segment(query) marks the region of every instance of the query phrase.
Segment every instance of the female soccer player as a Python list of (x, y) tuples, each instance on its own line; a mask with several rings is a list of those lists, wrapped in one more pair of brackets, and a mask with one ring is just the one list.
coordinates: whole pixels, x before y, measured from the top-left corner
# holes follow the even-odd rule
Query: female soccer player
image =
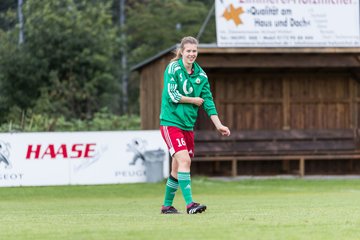
[(168, 146), (172, 159), (171, 173), (166, 184), (165, 197), (163, 205), (161, 209), (161, 214), (173, 214), (180, 213), (172, 205), (176, 190), (180, 187), (186, 204), (187, 214), (193, 214), (200, 213), (206, 210), (206, 206), (193, 201), (192, 194), (190, 172), (191, 159), (194, 155), (194, 138), (193, 129), (198, 113), (198, 108), (202, 106), (211, 119), (217, 130), (224, 136), (229, 136), (230, 132), (229, 128), (223, 125), (218, 117), (207, 76), (203, 70), (195, 61), (198, 54), (198, 41), (194, 38), (189, 36), (182, 39), (179, 48), (176, 53), (176, 57), (170, 61), (164, 73), (164, 88), (162, 94), (162, 100), (160, 118), (160, 130), (163, 138)]

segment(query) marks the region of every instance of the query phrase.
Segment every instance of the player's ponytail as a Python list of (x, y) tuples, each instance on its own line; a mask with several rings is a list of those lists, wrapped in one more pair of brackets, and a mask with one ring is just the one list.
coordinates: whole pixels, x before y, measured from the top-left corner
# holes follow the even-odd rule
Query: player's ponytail
[(171, 62), (176, 61), (181, 58), (181, 52), (183, 51), (184, 47), (184, 45), (188, 43), (197, 45), (199, 44), (197, 39), (193, 37), (189, 36), (183, 38), (182, 39), (179, 46), (174, 52), (175, 56), (174, 58), (169, 61)]

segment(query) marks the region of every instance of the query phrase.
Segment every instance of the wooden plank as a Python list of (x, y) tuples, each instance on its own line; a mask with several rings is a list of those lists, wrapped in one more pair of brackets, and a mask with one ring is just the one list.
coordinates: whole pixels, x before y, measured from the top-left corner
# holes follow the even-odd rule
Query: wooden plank
[(196, 161), (231, 161), (235, 158), (239, 161), (271, 161), (276, 160), (281, 161), (286, 160), (293, 161), (297, 161), (301, 159), (302, 158), (305, 160), (352, 160), (360, 160), (360, 153), (353, 154), (349, 153), (339, 154), (338, 156), (337, 154), (331, 155), (316, 155), (312, 154), (304, 155), (288, 155), (268, 156), (264, 155), (254, 156), (210, 156), (195, 157), (191, 160)]
[(291, 128), (290, 117), (290, 86), (289, 79), (283, 79), (283, 94), (282, 105), (282, 109), (283, 123), (282, 127), (284, 130), (288, 130)]
[[(310, 142), (306, 141), (276, 142), (240, 142), (234, 143), (233, 150), (234, 152), (241, 153), (253, 152), (256, 153), (265, 152), (269, 152), (269, 154), (275, 154), (283, 152), (296, 152), (305, 151), (310, 152), (310, 151), (314, 152), (325, 151), (348, 150), (352, 150), (356, 148), (355, 143), (351, 140), (349, 141), (323, 141), (319, 142), (319, 141)], [(214, 148), (208, 151), (216, 151)], [(230, 151), (231, 149), (230, 147), (226, 150)]]
[(327, 139), (352, 139), (355, 137), (353, 129), (308, 129), (298, 130), (292, 129), (294, 130), (247, 130), (233, 131), (229, 137), (224, 137), (220, 135), (217, 131), (209, 130), (211, 131), (195, 131), (194, 137), (196, 142), (207, 141), (243, 141), (272, 140), (290, 140), (309, 139), (311, 140), (316, 139), (320, 140)]
[(140, 115), (141, 117), (142, 115), (140, 124), (141, 129), (145, 130), (146, 128), (146, 120), (145, 122), (146, 117), (143, 116), (146, 116), (145, 113), (146, 106), (145, 105), (145, 93), (144, 89), (145, 87), (145, 83), (144, 79), (143, 74), (140, 74), (139, 92), (141, 93), (139, 95), (140, 99)]
[[(151, 104), (155, 105), (154, 114), (154, 123), (153, 127), (155, 128), (156, 126), (159, 127), (160, 123), (160, 117), (159, 119), (161, 108), (162, 92), (164, 83), (163, 74), (168, 63), (167, 59), (163, 58), (157, 62), (157, 74), (154, 76), (153, 74), (154, 87), (155, 101)], [(158, 76), (163, 76), (159, 79)]]
[(249, 99), (234, 99), (229, 98), (231, 99), (220, 99), (219, 102), (223, 104), (280, 104), (282, 103), (282, 99), (261, 99), (257, 98)]
[(204, 154), (218, 152), (233, 152), (234, 150), (233, 144), (230, 142), (203, 142), (205, 143), (195, 145), (195, 154), (199, 154), (200, 153)]
[[(260, 116), (260, 104), (253, 104), (254, 106), (254, 118), (255, 116), (254, 125), (254, 129), (259, 129), (260, 127), (260, 122), (264, 120), (262, 116)], [(261, 83), (261, 79), (258, 78), (254, 83), (255, 84), (254, 88), (255, 87), (254, 91), (255, 95), (254, 97), (260, 99), (262, 97), (261, 94), (261, 89), (262, 87)]]
[(357, 119), (358, 117), (356, 107), (356, 103), (355, 99), (357, 94), (357, 84), (356, 80), (349, 77), (349, 81), (348, 81), (350, 92), (350, 100), (351, 98), (350, 107), (350, 128), (357, 128)]
[(154, 106), (156, 95), (155, 97), (154, 90), (154, 79), (152, 73), (154, 71), (156, 71), (156, 65), (157, 64), (153, 63), (149, 65), (152, 66), (148, 69), (146, 70), (150, 71), (148, 73), (147, 79), (148, 77), (147, 84), (147, 102), (148, 108), (147, 113), (148, 117), (147, 119), (149, 126), (155, 126), (155, 121)]
[(246, 48), (218, 48), (210, 47), (205, 44), (199, 44), (199, 50), (200, 56), (207, 54), (230, 54), (239, 53), (250, 54), (267, 53), (271, 54), (278, 53), (285, 54), (283, 53), (290, 54), (306, 53), (310, 54), (319, 53), (325, 54), (346, 53), (360, 53), (360, 49), (356, 47), (357, 48), (336, 48), (332, 47), (318, 48), (309, 48), (305, 47), (295, 48), (257, 48), (259, 47), (253, 48), (254, 47)]
[(298, 103), (315, 104), (334, 104), (341, 103), (348, 104), (352, 101), (348, 98), (342, 98), (344, 99), (335, 98), (329, 99), (321, 98), (298, 98), (294, 99), (291, 99), (291, 102), (294, 103)]
[(202, 144), (195, 147), (195, 155), (198, 156), (224, 155), (225, 156), (232, 155), (236, 156), (245, 155), (278, 155), (291, 154), (295, 155), (304, 154), (336, 154), (336, 152), (346, 152), (344, 151), (352, 152), (356, 151), (356, 146), (353, 142), (347, 141), (348, 142), (342, 141), (338, 142), (324, 142), (304, 143), (299, 142), (293, 143), (294, 142), (281, 144), (277, 143), (266, 143), (262, 142), (253, 144), (249, 143), (240, 144), (236, 144), (235, 146), (217, 143)]
[(226, 85), (224, 79), (223, 80), (224, 75), (221, 75), (216, 77), (215, 85), (216, 87), (216, 91), (214, 97), (215, 103), (219, 113), (218, 113), (222, 120), (222, 121), (227, 123), (228, 124), (229, 119), (227, 119), (227, 113), (226, 104), (222, 103), (220, 100), (225, 98), (226, 94)]
[(298, 54), (251, 54), (253, 55), (245, 54), (232, 54), (231, 57), (224, 55), (202, 55), (198, 59), (199, 64), (204, 68), (274, 68), (278, 68), (281, 66), (283, 68), (315, 68), (324, 67), (328, 68), (345, 67), (359, 67), (360, 63), (355, 56), (348, 54), (314, 54), (310, 55)]
[[(234, 129), (235, 126), (233, 125), (236, 125), (235, 118), (235, 107), (234, 103), (227, 103), (225, 104), (226, 108), (226, 119), (227, 124), (230, 129)], [(228, 79), (227, 78), (225, 83), (224, 81), (226, 88), (226, 90), (224, 94), (225, 95), (227, 99), (232, 99), (236, 98), (236, 94), (235, 92), (236, 86), (236, 82), (238, 81), (231, 81)]]

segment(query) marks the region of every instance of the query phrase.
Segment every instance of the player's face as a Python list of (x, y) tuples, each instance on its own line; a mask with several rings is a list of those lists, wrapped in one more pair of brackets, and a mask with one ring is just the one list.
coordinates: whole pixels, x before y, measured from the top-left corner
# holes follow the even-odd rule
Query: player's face
[(196, 44), (186, 43), (185, 45), (184, 43), (184, 48), (182, 54), (182, 58), (184, 63), (190, 65), (194, 63), (197, 57), (198, 52), (197, 50), (197, 46)]

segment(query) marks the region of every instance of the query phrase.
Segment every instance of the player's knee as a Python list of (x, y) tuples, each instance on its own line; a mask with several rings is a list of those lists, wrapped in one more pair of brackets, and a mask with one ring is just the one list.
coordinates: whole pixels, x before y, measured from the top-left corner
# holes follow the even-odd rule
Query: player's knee
[(190, 157), (185, 157), (179, 160), (179, 164), (182, 168), (185, 167), (189, 168), (191, 164), (191, 160)]

